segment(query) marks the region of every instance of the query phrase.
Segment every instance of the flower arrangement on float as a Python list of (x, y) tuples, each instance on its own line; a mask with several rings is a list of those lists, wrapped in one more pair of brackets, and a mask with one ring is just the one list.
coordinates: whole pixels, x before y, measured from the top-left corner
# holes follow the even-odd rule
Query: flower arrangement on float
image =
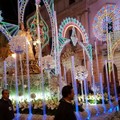
[[(48, 99), (46, 102), (46, 109), (47, 115), (54, 115), (59, 103), (57, 99), (55, 98), (53, 99)], [(42, 116), (43, 108), (43, 104), (42, 99), (36, 99), (38, 100), (33, 99), (31, 102), (32, 109), (32, 113), (35, 114), (41, 114)], [(29, 102), (27, 100), (23, 100), (25, 101), (19, 102), (19, 109), (20, 113), (24, 114), (28, 114), (29, 112)], [(14, 111), (16, 112), (16, 101), (12, 100), (13, 104)]]
[[(46, 99), (45, 103), (46, 105), (46, 109), (47, 115), (54, 115), (57, 108), (59, 104), (59, 102), (57, 96), (53, 96), (53, 97)], [(34, 93), (31, 94), (31, 99), (32, 113), (35, 114), (42, 114), (43, 110), (43, 106), (42, 99), (36, 99), (36, 94)], [(19, 101), (19, 105), (20, 113), (24, 113), (28, 114), (29, 112), (29, 101), (28, 103), (27, 99), (26, 99), (22, 101)], [(94, 96), (95, 95), (88, 95), (89, 108), (91, 109), (90, 111), (92, 112), (92, 116), (94, 113), (95, 115), (97, 111), (96, 110), (92, 105), (95, 103)], [(102, 96), (103, 95), (97, 94), (97, 101), (99, 112), (102, 113), (104, 112), (104, 109), (102, 105)], [(79, 111), (84, 113), (81, 114), (85, 114), (86, 117), (86, 114), (83, 108), (84, 104), (83, 102), (82, 104), (82, 97), (80, 96), (78, 96), (78, 101)], [(108, 98), (105, 98), (105, 106), (107, 110), (110, 108), (110, 105), (108, 104), (109, 102)], [(114, 106), (117, 106), (118, 103), (115, 100), (113, 96), (112, 100), (113, 98), (112, 102)], [(15, 100), (11, 100), (13, 101), (14, 110), (16, 111), (16, 104)], [(108, 97), (107, 96), (106, 93), (104, 96)], [(74, 105), (74, 100), (73, 103)]]
[[(95, 95), (89, 94), (88, 96), (88, 100), (89, 104), (95, 104)], [(102, 104), (102, 94), (97, 94), (96, 97), (96, 104)], [(108, 104), (109, 101), (107, 93), (105, 93), (104, 96), (104, 103), (107, 104)], [(115, 97), (113, 96), (111, 96), (111, 100), (112, 102), (115, 101)]]

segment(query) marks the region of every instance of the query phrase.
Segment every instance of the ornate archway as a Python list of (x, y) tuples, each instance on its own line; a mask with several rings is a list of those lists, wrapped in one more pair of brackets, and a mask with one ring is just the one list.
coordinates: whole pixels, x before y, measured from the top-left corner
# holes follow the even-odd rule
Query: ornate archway
[(80, 34), (81, 34), (83, 42), (82, 43), (79, 39), (77, 42), (80, 47), (85, 51), (91, 64), (92, 72), (92, 76), (93, 74), (93, 70), (92, 55), (92, 47), (90, 43), (89, 45), (89, 41), (88, 36), (83, 26), (79, 21), (74, 18), (73, 18), (67, 17), (69, 18), (64, 19), (61, 24), (59, 28), (58, 35), (59, 44), (59, 48), (60, 56), (62, 52), (64, 47), (69, 43), (70, 43), (71, 39), (66, 38), (66, 35), (67, 31), (70, 27), (74, 27), (79, 33)]
[(87, 34), (83, 26), (79, 21), (74, 18), (67, 17), (69, 18), (64, 19), (61, 24), (59, 28), (59, 31), (58, 36), (61, 38), (65, 38), (66, 31), (67, 31), (69, 27), (74, 27), (79, 31), (82, 36), (84, 44), (85, 43), (89, 43), (88, 35)]
[[(83, 26), (79, 21), (74, 18), (69, 18), (71, 17), (64, 19), (59, 28), (58, 38), (59, 36), (58, 40), (59, 38), (59, 45), (60, 55), (62, 51), (64, 47), (64, 46), (70, 42), (70, 39), (65, 38), (66, 31), (67, 31), (69, 27), (75, 27), (80, 33), (82, 35), (83, 43), (79, 41), (78, 42), (78, 43), (86, 52), (88, 56), (92, 63), (92, 48), (90, 44), (89, 43), (88, 37), (86, 32)], [(85, 46), (84, 44), (85, 42)]]

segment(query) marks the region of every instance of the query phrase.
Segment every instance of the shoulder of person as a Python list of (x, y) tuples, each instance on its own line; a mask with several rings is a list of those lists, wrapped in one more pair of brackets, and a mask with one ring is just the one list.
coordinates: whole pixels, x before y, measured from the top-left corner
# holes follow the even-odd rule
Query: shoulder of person
[(3, 99), (1, 97), (0, 102), (3, 102)]

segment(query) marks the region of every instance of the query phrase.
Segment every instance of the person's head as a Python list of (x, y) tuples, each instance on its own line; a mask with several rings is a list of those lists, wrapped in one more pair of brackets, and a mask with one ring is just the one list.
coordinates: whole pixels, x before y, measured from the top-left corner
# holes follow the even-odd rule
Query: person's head
[(64, 86), (62, 90), (62, 94), (63, 98), (67, 98), (69, 100), (73, 100), (74, 96), (74, 93), (73, 88), (69, 85), (65, 86)]
[(9, 90), (5, 89), (3, 89), (2, 92), (2, 97), (3, 99), (8, 100), (9, 98)]

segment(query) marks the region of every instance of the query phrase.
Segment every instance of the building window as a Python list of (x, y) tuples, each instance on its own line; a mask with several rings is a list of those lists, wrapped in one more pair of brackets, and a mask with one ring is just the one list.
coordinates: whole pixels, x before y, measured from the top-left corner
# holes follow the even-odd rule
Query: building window
[(74, 2), (75, 4), (75, 0), (69, 0), (69, 5), (73, 4)]

